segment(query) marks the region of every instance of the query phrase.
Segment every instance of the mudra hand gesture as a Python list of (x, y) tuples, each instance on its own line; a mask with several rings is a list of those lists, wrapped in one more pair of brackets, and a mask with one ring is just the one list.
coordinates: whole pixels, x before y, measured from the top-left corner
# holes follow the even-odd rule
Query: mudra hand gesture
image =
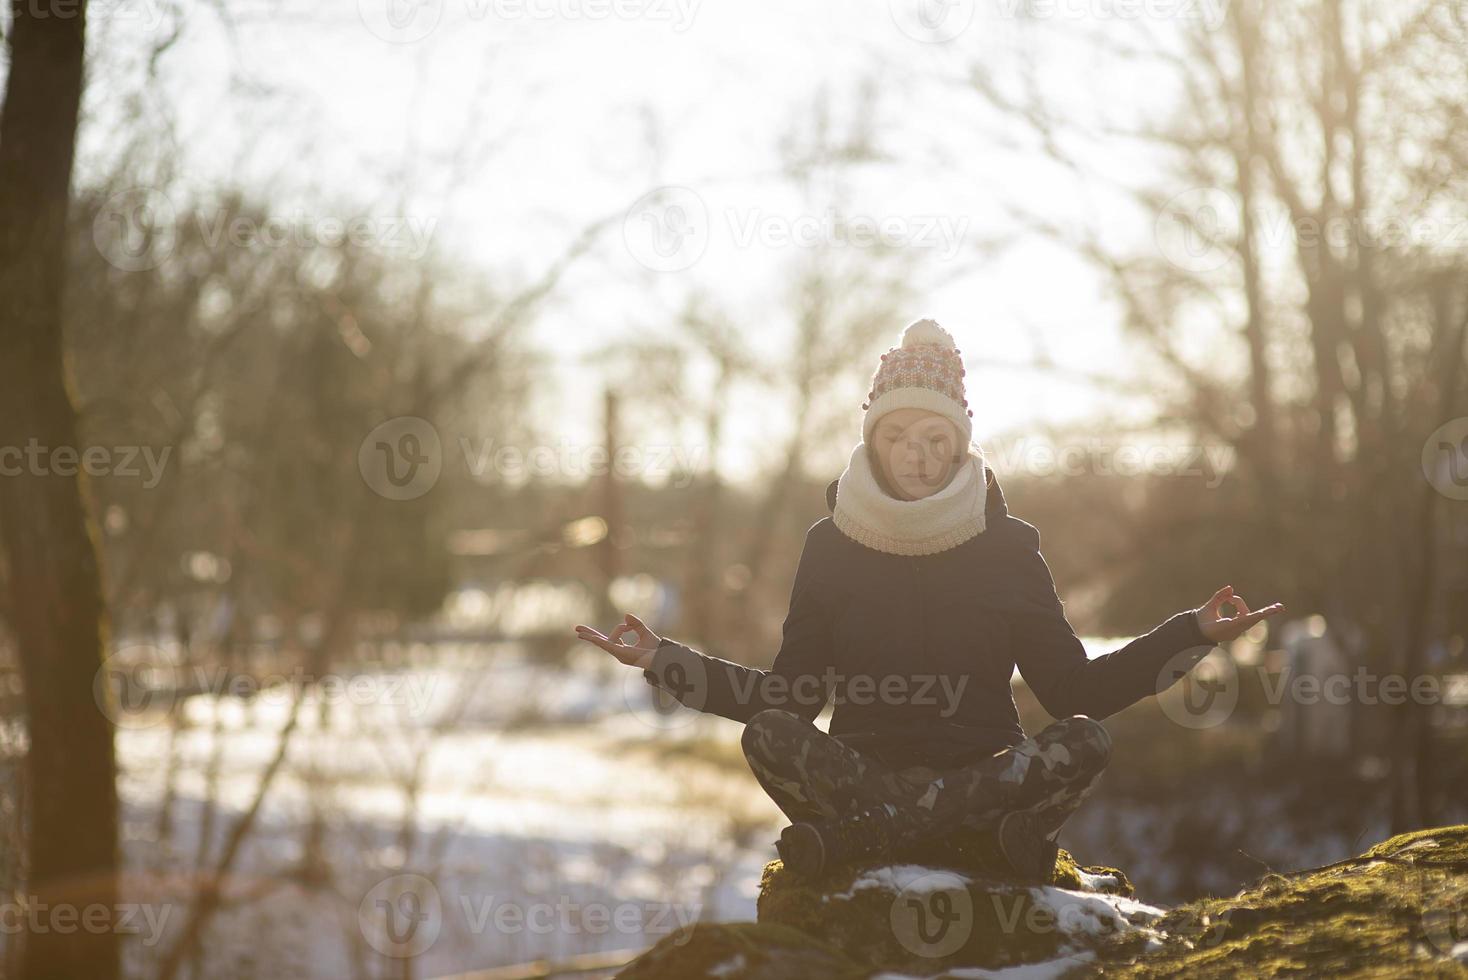
[[(642, 623), (639, 619), (628, 612), (623, 623), (616, 625), (609, 637), (592, 627), (578, 624), (575, 629), (579, 637), (604, 649), (626, 665), (642, 669), (649, 667), (661, 638)], [(631, 633), (634, 643), (621, 642), (622, 635)]]
[[(1251, 613), (1242, 596), (1235, 594), (1232, 586), (1228, 585), (1217, 591), (1206, 604), (1194, 611), (1202, 632), (1212, 642), (1219, 643), (1234, 639), (1261, 620), (1284, 610), (1283, 604), (1277, 602)], [(1237, 610), (1238, 615), (1226, 617), (1220, 614), (1224, 605), (1231, 605)]]

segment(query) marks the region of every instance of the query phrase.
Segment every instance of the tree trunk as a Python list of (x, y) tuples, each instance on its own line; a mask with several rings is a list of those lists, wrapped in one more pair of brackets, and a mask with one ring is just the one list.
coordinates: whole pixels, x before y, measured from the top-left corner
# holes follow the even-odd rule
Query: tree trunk
[(116, 928), (94, 929), (100, 906), (115, 927), (117, 852), (117, 803), (111, 726), (93, 699), (93, 684), (105, 645), (105, 620), (96, 550), (83, 501), (83, 481), (74, 456), (50, 454), (58, 448), (79, 451), (76, 413), (66, 383), (61, 331), (68, 200), (83, 74), (84, 6), (62, 13), (13, 0), (10, 72), (0, 124), (0, 434), (10, 475), (0, 476), (0, 538), (9, 564), (8, 597), (23, 676), (29, 738), (28, 899), (39, 903), (27, 918), (25, 976), (114, 978), (118, 972)]

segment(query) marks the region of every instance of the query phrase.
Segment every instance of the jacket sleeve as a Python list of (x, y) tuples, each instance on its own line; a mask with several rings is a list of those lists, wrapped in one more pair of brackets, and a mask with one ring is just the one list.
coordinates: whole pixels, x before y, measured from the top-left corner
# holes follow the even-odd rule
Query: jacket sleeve
[(789, 610), (784, 621), (781, 646), (769, 670), (751, 668), (706, 654), (664, 636), (643, 676), (649, 683), (666, 691), (686, 706), (743, 723), (764, 708), (781, 708), (813, 721), (829, 698), (830, 670), (833, 661), (828, 600), (819, 586), (819, 550), (813, 527), (808, 533), (794, 578)]
[[(1009, 617), (1012, 650), (1021, 675), (1047, 713), (1059, 719), (1080, 713), (1100, 720), (1170, 686), (1216, 646), (1202, 633), (1193, 608), (1179, 612), (1119, 649), (1091, 660), (1065, 615), (1048, 566), (1039, 550), (1039, 532), (1031, 525), (1018, 552), (1016, 575), (1020, 602)], [(1184, 651), (1190, 651), (1185, 663), (1173, 664), (1172, 659)], [(1177, 668), (1163, 682), (1159, 675), (1168, 667)]]

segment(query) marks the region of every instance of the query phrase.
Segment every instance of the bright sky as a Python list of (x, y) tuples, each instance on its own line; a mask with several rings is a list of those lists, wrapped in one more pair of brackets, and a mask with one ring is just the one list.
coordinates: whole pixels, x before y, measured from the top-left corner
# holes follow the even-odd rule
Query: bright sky
[[(1055, 107), (1091, 122), (1122, 122), (1167, 103), (1171, 90), (1134, 60), (1120, 61), (1073, 39), (1082, 27), (1134, 38), (1138, 16), (1163, 36), (1184, 16), (1210, 17), (1209, 1), (1151, 0), (1122, 14), (1113, 2), (1051, 3), (1028, 21), (1012, 14), (1018, 0), (505, 0), (333, 0), (319, 4), (235, 0), (233, 41), (207, 6), (186, 2), (183, 33), (161, 58), (147, 104), (173, 115), (185, 181), (198, 188), (233, 180), (270, 188), (276, 202), (316, 219), (346, 211), (345, 200), (366, 201), (383, 218), (412, 217), (437, 247), (487, 269), (492, 279), (533, 278), (590, 220), (619, 215), (597, 252), (579, 265), (536, 325), (535, 342), (553, 356), (557, 379), (542, 394), (547, 435), (598, 443), (600, 394), (608, 369), (580, 362), (586, 351), (620, 339), (675, 337), (674, 314), (692, 288), (707, 290), (766, 356), (778, 357), (792, 336), (793, 319), (777, 290), (809, 246), (780, 239), (783, 229), (820, 229), (826, 209), (803, 201), (776, 175), (779, 139), (823, 90), (838, 120), (850, 120), (861, 81), (871, 78), (879, 95), (870, 115), (877, 148), (891, 161), (852, 170), (847, 212), (883, 222), (921, 254), (917, 305), (891, 329), (891, 344), (909, 320), (931, 315), (953, 331), (963, 352), (1020, 362), (1042, 347), (1066, 364), (1085, 371), (1132, 370), (1103, 284), (1089, 268), (1053, 247), (1032, 240), (996, 260), (976, 261), (977, 243), (1010, 230), (1000, 202), (1041, 210), (1063, 223), (1089, 220), (1111, 240), (1150, 243), (1151, 223), (1120, 207), (1099, 181), (1087, 189), (1031, 153), (1001, 147), (1006, 131), (960, 79), (973, 63), (1012, 79), (1015, 51), (1035, 52)], [(1052, 378), (969, 369), (976, 441), (1002, 431), (1125, 408), (1111, 395)], [(157, 0), (93, 0), (92, 52), (133, 62), (129, 85), (141, 85), (134, 53), (174, 23)], [(772, 462), (763, 451), (790, 423), (761, 390), (737, 391), (725, 472), (737, 477)], [(98, 122), (84, 131), (82, 175), (116, 149), (104, 120), (116, 93), (93, 84), (87, 104)], [(1135, 148), (1113, 140), (1086, 152), (1089, 173), (1136, 175), (1149, 165)], [(861, 389), (855, 389), (850, 440), (824, 449), (813, 470), (838, 472), (859, 434)], [(630, 211), (638, 199), (664, 185), (682, 186), (671, 202)], [(695, 251), (656, 252), (654, 227)], [(467, 161), (457, 182), (447, 161), (467, 142)], [(634, 394), (637, 378), (624, 366), (616, 379)], [(696, 439), (691, 410), (681, 438)]]

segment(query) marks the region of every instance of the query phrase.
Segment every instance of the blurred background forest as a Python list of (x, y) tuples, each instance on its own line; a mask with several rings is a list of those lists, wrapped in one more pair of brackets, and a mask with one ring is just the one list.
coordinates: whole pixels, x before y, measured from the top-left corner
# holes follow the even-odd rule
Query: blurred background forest
[[(433, 977), (538, 962), (620, 963), (686, 920), (751, 918), (755, 880), (783, 821), (743, 766), (736, 724), (655, 702), (641, 677), (574, 636), (574, 622), (609, 629), (627, 611), (704, 652), (763, 667), (775, 657), (799, 546), (860, 433), (860, 404), (877, 357), (911, 320), (932, 315), (959, 338), (979, 442), (1015, 515), (1037, 526), (1068, 615), (1094, 656), (1231, 584), (1256, 607), (1281, 600), (1290, 611), (1213, 654), (1193, 678), (1116, 716), (1112, 770), (1061, 839), (1085, 861), (1122, 866), (1155, 902), (1230, 891), (1262, 872), (1336, 860), (1389, 832), (1468, 818), (1468, 14), (1458, 0), (1160, 3), (1128, 16), (1113, 4), (949, 3), (935, 21), (921, 4), (630, 3), (600, 17), (575, 4), (123, 0), (41, 3), (8, 5), (0, 166), (0, 884), (10, 923), (43, 901), (132, 909), (129, 929), (0, 929), (0, 975)], [(407, 896), (431, 927), (400, 935), (378, 906)], [(1350, 677), (1321, 698), (1295, 682)], [(1017, 684), (1028, 725), (1045, 719)]]

